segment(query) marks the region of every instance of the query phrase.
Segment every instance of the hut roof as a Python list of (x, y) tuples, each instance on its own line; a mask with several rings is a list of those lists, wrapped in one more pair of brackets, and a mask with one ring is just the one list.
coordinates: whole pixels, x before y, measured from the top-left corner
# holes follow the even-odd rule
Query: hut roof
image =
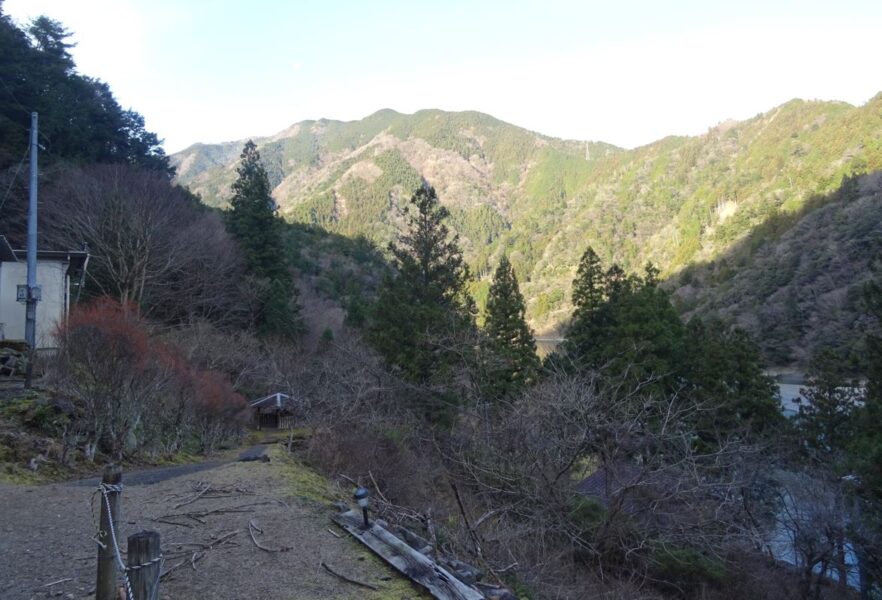
[(293, 407), (295, 403), (295, 399), (291, 396), (282, 392), (277, 392), (253, 401), (249, 403), (249, 406), (253, 408), (260, 408), (263, 410), (276, 411)]

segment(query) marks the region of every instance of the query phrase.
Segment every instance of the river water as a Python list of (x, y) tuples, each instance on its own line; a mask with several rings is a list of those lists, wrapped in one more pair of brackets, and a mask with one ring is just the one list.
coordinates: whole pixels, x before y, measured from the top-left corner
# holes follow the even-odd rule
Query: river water
[[(793, 373), (785, 375), (771, 371), (766, 374), (775, 377), (782, 410), (785, 416), (792, 417), (798, 413), (802, 398), (800, 391), (804, 386), (804, 380), (801, 374)], [(541, 359), (552, 353), (564, 338), (541, 337), (536, 339), (537, 353)]]

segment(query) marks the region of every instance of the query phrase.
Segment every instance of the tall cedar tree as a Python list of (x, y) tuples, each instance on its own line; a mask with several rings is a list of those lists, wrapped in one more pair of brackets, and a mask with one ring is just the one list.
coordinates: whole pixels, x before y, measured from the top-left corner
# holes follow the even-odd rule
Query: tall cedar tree
[(807, 450), (824, 465), (832, 469), (841, 469), (843, 454), (847, 446), (854, 438), (854, 411), (860, 404), (860, 394), (858, 384), (850, 376), (848, 364), (841, 356), (829, 349), (823, 349), (812, 356), (807, 375), (807, 385), (804, 391), (805, 403), (800, 405), (796, 422)]
[[(856, 406), (852, 412), (852, 421), (844, 435), (836, 428), (837, 422), (821, 423), (826, 430), (835, 432), (830, 441), (838, 441), (847, 443), (847, 466), (850, 477), (842, 479), (852, 482), (851, 489), (857, 493), (857, 503), (860, 521), (850, 534), (861, 565), (861, 588), (868, 590), (879, 590), (882, 586), (882, 281), (877, 279), (866, 284), (863, 291), (864, 306), (870, 322), (865, 339), (865, 360), (866, 385), (863, 396), (863, 403)], [(849, 435), (853, 436), (849, 441), (845, 438)]]
[(589, 248), (582, 257), (573, 287), (574, 317), (561, 350), (566, 358), (551, 356), (550, 364), (568, 369), (601, 369), (606, 376), (625, 382), (624, 391), (639, 384), (647, 392), (668, 396), (674, 395), (707, 408), (693, 425), (698, 437), (697, 442), (713, 447), (733, 434), (757, 434), (774, 428), (782, 419), (774, 394), (773, 382), (763, 374), (757, 349), (742, 331), (729, 329), (719, 322), (703, 323), (696, 320), (685, 326), (671, 303), (669, 295), (658, 285), (658, 270), (650, 264), (646, 266), (643, 276), (628, 275), (615, 263), (605, 271), (596, 254)]
[(582, 257), (573, 287), (574, 316), (562, 349), (570, 366), (580, 368), (605, 369), (610, 376), (627, 376), (630, 383), (644, 383), (650, 378), (670, 380), (681, 353), (684, 327), (667, 294), (657, 284), (657, 269), (647, 264), (644, 277), (627, 274), (615, 263), (605, 273), (593, 249), (589, 248)]
[(135, 111), (123, 109), (116, 100), (107, 83), (79, 74), (69, 51), (71, 33), (60, 23), (46, 17), (38, 17), (24, 29), (18, 28), (4, 11), (0, 2), (0, 79), (4, 88), (0, 96), (0, 170), (15, 165), (20, 161), (28, 145), (31, 111), (39, 112), (40, 142), (46, 148), (39, 158), (43, 168), (59, 162), (86, 163), (125, 163), (172, 175), (173, 171), (156, 134), (146, 130), (143, 117)]
[(245, 144), (241, 157), (241, 163), (237, 169), (238, 177), (232, 187), (234, 195), (231, 201), (231, 209), (227, 214), (227, 226), (229, 231), (237, 240), (245, 255), (248, 266), (258, 288), (260, 308), (257, 321), (258, 330), (264, 334), (294, 339), (302, 329), (296, 288), (293, 284), (282, 242), (282, 224), (275, 214), (276, 205), (270, 194), (271, 188), (256, 145), (250, 140)]
[[(855, 411), (855, 436), (850, 449), (850, 454), (853, 466), (860, 479), (862, 494), (872, 508), (870, 518), (878, 535), (877, 542), (877, 556), (882, 556), (882, 281), (876, 280), (867, 284), (864, 291), (864, 300), (868, 315), (873, 321), (873, 331), (866, 336), (866, 371), (867, 381), (863, 405)], [(877, 582), (882, 584), (882, 559), (878, 559), (875, 563)]]
[[(467, 292), (469, 273), (458, 245), (458, 238), (451, 235), (444, 222), (449, 213), (439, 203), (434, 189), (425, 185), (412, 196), (406, 215), (407, 223), (406, 231), (397, 242), (389, 245), (395, 274), (387, 277), (381, 285), (377, 301), (373, 307), (368, 330), (368, 339), (384, 358), (389, 366), (398, 371), (408, 380), (423, 386), (435, 387), (448, 384), (454, 374), (454, 366), (461, 360), (462, 336), (474, 332), (474, 305)], [(438, 402), (447, 403), (450, 399), (436, 395), (416, 401), (436, 403), (436, 407), (425, 407), (428, 415), (436, 410)]]
[(536, 352), (536, 345), (532, 333), (525, 320), (525, 302), (519, 288), (517, 279), (512, 266), (507, 257), (503, 255), (497, 268), (489, 292), (486, 311), (485, 331), (489, 339), (489, 365), (485, 393), (494, 398), (502, 398), (517, 392), (536, 380), (539, 368), (539, 362)]
[(694, 317), (687, 325), (684, 340), (685, 348), (677, 367), (678, 381), (681, 395), (706, 409), (700, 412), (694, 425), (701, 441), (712, 445), (731, 436), (774, 431), (785, 423), (776, 395), (775, 382), (764, 373), (758, 348), (743, 330), (729, 327), (719, 320), (704, 321)]
[(573, 316), (567, 336), (567, 352), (572, 355), (584, 355), (592, 342), (591, 325), (594, 316), (605, 300), (606, 289), (606, 281), (600, 259), (590, 245), (581, 257), (572, 289), (572, 301), (574, 308)]

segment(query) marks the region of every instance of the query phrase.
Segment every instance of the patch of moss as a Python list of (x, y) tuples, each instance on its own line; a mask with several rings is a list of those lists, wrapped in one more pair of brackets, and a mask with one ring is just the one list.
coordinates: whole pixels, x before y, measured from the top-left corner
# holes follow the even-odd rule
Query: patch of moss
[(0, 446), (0, 482), (18, 485), (36, 485), (61, 481), (70, 477), (70, 470), (56, 463), (40, 464), (38, 471), (32, 471), (22, 464), (4, 459), (5, 449)]
[(267, 453), (273, 462), (277, 465), (281, 475), (289, 485), (293, 495), (326, 504), (334, 499), (328, 481), (322, 476), (285, 451), (282, 446), (277, 445), (270, 448)]
[(396, 576), (392, 579), (383, 583), (381, 589), (376, 591), (370, 591), (364, 597), (370, 600), (398, 600), (427, 599), (432, 597), (429, 593), (419, 588), (401, 575), (396, 573)]
[(37, 474), (23, 468), (17, 464), (4, 461), (0, 458), (0, 482), (18, 485), (31, 485), (40, 483)]
[(22, 391), (21, 395), (15, 397), (0, 403), (0, 417), (13, 418), (19, 418), (28, 413), (34, 406), (40, 397), (38, 393), (34, 391)]
[[(428, 599), (433, 597), (426, 591), (412, 582), (371, 551), (365, 551), (358, 556), (368, 562), (388, 572), (392, 578), (381, 583), (373, 582), (380, 589), (375, 591), (365, 590), (367, 592), (363, 597), (369, 600), (405, 600)], [(352, 540), (353, 545), (359, 544)]]
[[(335, 499), (327, 479), (285, 451), (284, 447), (278, 445), (269, 449), (267, 453), (283, 478), (296, 496), (324, 504)], [(380, 582), (371, 581), (379, 590), (360, 590), (358, 597), (370, 600), (411, 600), (432, 598), (429, 594), (415, 585), (380, 558), (347, 535), (355, 552), (361, 551), (358, 558), (374, 565), (387, 572), (390, 579)]]

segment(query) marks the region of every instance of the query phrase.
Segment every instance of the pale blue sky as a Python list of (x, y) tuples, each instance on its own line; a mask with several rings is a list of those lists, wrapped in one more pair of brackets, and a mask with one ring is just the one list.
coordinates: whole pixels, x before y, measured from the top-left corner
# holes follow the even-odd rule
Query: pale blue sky
[(882, 25), (882, 1), (666, 1), (420, 2), (416, 1), (322, 2), (170, 0), (5, 0), (5, 11), (20, 21), (43, 13), (64, 23), (75, 35), (75, 57), (82, 72), (108, 81), (122, 104), (140, 111), (172, 152), (195, 142), (214, 142), (274, 133), (301, 119), (315, 118), (358, 119), (386, 106), (406, 113), (425, 108), (478, 110), (542, 133), (566, 138), (600, 140), (632, 148), (670, 134), (697, 134), (726, 118), (747, 118), (794, 97), (836, 99), (860, 105), (882, 89), (878, 38)]

